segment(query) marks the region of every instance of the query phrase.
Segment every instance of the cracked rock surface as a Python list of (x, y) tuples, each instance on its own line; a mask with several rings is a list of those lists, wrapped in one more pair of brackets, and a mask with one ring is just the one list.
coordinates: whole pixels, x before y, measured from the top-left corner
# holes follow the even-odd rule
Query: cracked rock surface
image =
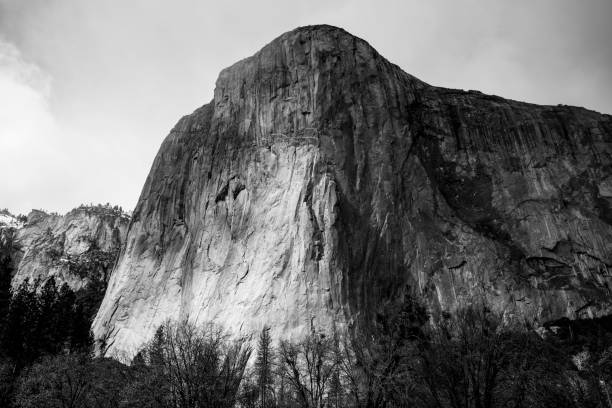
[(609, 314), (612, 253), (612, 118), (580, 107), (534, 105), (472, 92), (430, 86), (385, 60), (364, 41), (332, 26), (309, 26), (283, 34), (254, 55), (220, 72), (213, 101), (180, 120), (161, 145), (134, 212), (125, 245), (110, 280), (107, 292), (93, 326), (95, 337), (107, 339), (110, 355), (133, 355), (165, 319), (187, 318), (196, 322), (215, 321), (237, 335), (247, 335), (269, 324), (275, 338), (294, 338), (311, 330), (345, 330), (355, 324), (367, 324), (407, 294), (418, 297), (432, 310), (452, 311), (481, 296), (495, 309), (521, 315), (536, 323), (564, 316)]
[(50, 277), (54, 277), (58, 286), (65, 282), (75, 291), (83, 288), (93, 282), (106, 282), (121, 247), (125, 241), (129, 222), (129, 216), (103, 208), (89, 207), (81, 207), (71, 211), (64, 215), (50, 214), (37, 210), (31, 212), (24, 223), (0, 224), (0, 255), (9, 256), (13, 269), (12, 286), (15, 290), (26, 280), (33, 284), (42, 284)]

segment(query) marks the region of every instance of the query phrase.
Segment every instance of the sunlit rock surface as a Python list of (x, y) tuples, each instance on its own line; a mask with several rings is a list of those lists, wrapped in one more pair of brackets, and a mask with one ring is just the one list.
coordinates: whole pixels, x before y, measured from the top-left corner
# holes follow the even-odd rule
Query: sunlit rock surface
[(79, 207), (64, 215), (50, 214), (35, 210), (28, 215), (26, 220), (20, 220), (5, 214), (6, 220), (0, 219), (0, 245), (5, 255), (9, 256), (13, 271), (12, 286), (16, 288), (27, 280), (32, 284), (42, 284), (52, 275), (58, 284), (66, 283), (75, 291), (84, 287), (93, 281), (103, 282), (107, 280), (121, 246), (125, 241), (129, 220), (129, 216), (109, 207)]
[(451, 311), (482, 296), (493, 308), (524, 316), (535, 323), (563, 316), (579, 316), (609, 313), (612, 257), (612, 117), (575, 107), (531, 105), (481, 93), (432, 87), (389, 63), (364, 41), (332, 26), (311, 26), (285, 33), (254, 55), (220, 72), (213, 101), (180, 120), (161, 146), (134, 212), (126, 242), (93, 327), (96, 337), (106, 339), (109, 355), (133, 354), (165, 319), (188, 318), (196, 322), (215, 321), (235, 334), (248, 334), (268, 323), (276, 338), (292, 338), (311, 330), (344, 330), (354, 324), (367, 324), (408, 293), (419, 297), (430, 309)]

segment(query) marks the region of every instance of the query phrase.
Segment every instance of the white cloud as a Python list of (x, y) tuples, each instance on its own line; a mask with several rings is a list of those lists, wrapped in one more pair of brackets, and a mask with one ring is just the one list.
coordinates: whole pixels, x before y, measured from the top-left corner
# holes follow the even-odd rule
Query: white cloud
[[(51, 90), (51, 77), (37, 66), (24, 60), (19, 50), (12, 44), (0, 40), (0, 200), (3, 205), (16, 212), (25, 212), (37, 205), (33, 201), (44, 192), (49, 193), (49, 177), (57, 177), (63, 170), (65, 161), (58, 147), (59, 126), (49, 108), (49, 98)], [(26, 194), (30, 196), (29, 201), (21, 201)]]
[(50, 91), (50, 77), (35, 65), (24, 61), (19, 51), (14, 45), (0, 41), (0, 107), (0, 150), (5, 157), (10, 154), (20, 153), (22, 148), (31, 142), (37, 135), (51, 131), (55, 131), (55, 125), (54, 120), (48, 109), (48, 99)]
[(270, 0), (242, 4), (188, 0), (134, 0), (127, 2), (97, 2), (95, 7), (81, 0), (0, 0), (0, 59), (0, 206), (23, 212), (41, 206), (49, 210), (65, 211), (83, 202), (109, 202), (133, 209), (159, 144), (179, 117), (210, 101), (219, 70), (251, 54), (283, 32), (301, 25), (323, 23), (340, 26), (370, 42), (380, 53), (406, 71), (433, 85), (471, 89), (535, 103), (572, 104), (612, 113), (612, 49), (609, 45), (612, 29), (608, 21), (612, 5), (610, 0), (579, 2), (571, 0), (514, 1), (394, 0), (314, 0), (304, 3)]

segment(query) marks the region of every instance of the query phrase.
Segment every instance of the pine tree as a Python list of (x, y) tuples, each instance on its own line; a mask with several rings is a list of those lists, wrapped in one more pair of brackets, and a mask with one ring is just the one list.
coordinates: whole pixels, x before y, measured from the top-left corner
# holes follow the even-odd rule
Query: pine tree
[(57, 318), (56, 326), (57, 336), (56, 340), (60, 349), (68, 349), (70, 346), (73, 328), (72, 328), (75, 318), (75, 307), (76, 299), (75, 294), (69, 286), (65, 282), (61, 287), (58, 293), (58, 298), (54, 313), (56, 314)]
[(74, 306), (74, 312), (72, 317), (70, 339), (70, 349), (73, 351), (81, 351), (86, 352), (90, 351), (93, 345), (93, 337), (90, 331), (90, 319), (86, 315), (83, 308), (79, 303)]
[(166, 341), (164, 326), (163, 325), (158, 327), (152, 340), (148, 348), (147, 352), (149, 360), (149, 364), (154, 367), (160, 368), (163, 367), (165, 358), (164, 354), (164, 345)]
[[(10, 259), (8, 256), (4, 257), (0, 253), (0, 338), (3, 337), (5, 333), (6, 321), (9, 309), (11, 297), (11, 287), (12, 269)], [(5, 350), (0, 346), (0, 356), (4, 354)]]
[(34, 360), (38, 355), (38, 351), (35, 345), (37, 338), (38, 332), (36, 328), (39, 313), (38, 304), (35, 293), (30, 290), (29, 282), (25, 280), (14, 293), (10, 301), (8, 312), (5, 323), (5, 330), (2, 337), (2, 346), (6, 353), (15, 363), (18, 371), (26, 364)]
[(36, 321), (37, 319), (36, 328), (37, 335), (34, 339), (32, 346), (36, 349), (37, 354), (54, 354), (58, 352), (60, 347), (59, 343), (57, 326), (59, 318), (58, 314), (56, 310), (58, 301), (58, 294), (54, 277), (52, 275), (44, 284), (40, 292), (36, 297), (38, 302)]
[(327, 397), (327, 406), (331, 408), (342, 408), (344, 405), (344, 394), (340, 366), (342, 359), (339, 341), (336, 337), (334, 340), (333, 352), (335, 361), (335, 366), (331, 375), (328, 394)]
[(255, 368), (257, 385), (259, 391), (260, 403), (260, 408), (267, 408), (273, 405), (271, 399), (270, 393), (273, 385), (272, 370), (273, 356), (271, 344), (270, 329), (269, 327), (264, 327), (259, 335), (257, 356), (255, 364)]

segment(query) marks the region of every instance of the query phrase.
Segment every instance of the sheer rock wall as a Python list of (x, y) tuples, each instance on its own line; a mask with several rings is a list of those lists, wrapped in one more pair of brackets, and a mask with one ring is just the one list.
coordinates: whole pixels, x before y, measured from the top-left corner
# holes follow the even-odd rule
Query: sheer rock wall
[(521, 315), (536, 323), (559, 317), (610, 313), (609, 268), (612, 264), (612, 117), (575, 107), (531, 105), (484, 94), (432, 87), (393, 66), (363, 40), (331, 26), (310, 26), (284, 34), (252, 56), (222, 71), (217, 81), (213, 101), (180, 120), (160, 147), (131, 221), (127, 239), (93, 328), (95, 336), (106, 339), (109, 354), (135, 353), (165, 319), (188, 318), (196, 322), (215, 321), (236, 334), (249, 334), (268, 323), (275, 337), (292, 338), (311, 330), (345, 330), (356, 324), (367, 324), (408, 294), (419, 297), (432, 310), (450, 311), (483, 297), (493, 308)]

